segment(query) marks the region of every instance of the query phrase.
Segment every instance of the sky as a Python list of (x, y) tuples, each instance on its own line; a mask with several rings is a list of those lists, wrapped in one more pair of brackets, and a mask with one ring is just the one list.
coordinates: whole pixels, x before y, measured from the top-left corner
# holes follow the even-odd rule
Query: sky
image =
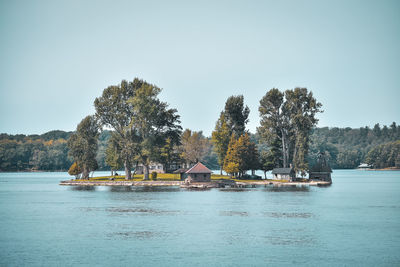
[(163, 88), (159, 98), (178, 110), (183, 127), (198, 131), (202, 130), (206, 136), (210, 135), (228, 96), (243, 95), (245, 103), (250, 109), (248, 129), (254, 133), (260, 122), (258, 108), (260, 100), (271, 87), (282, 90), (305, 87), (312, 91), (316, 99), (322, 103), (324, 112), (318, 115), (320, 127), (353, 127), (372, 126), (376, 123), (387, 125), (400, 120), (400, 1), (357, 1), (353, 0), (339, 1), (276, 1), (102, 1), (78, 0), (24, 1), (0, 0), (0, 133), (40, 134), (52, 130), (73, 131), (82, 118), (95, 112), (93, 104), (95, 98), (100, 96), (105, 87), (138, 77)]

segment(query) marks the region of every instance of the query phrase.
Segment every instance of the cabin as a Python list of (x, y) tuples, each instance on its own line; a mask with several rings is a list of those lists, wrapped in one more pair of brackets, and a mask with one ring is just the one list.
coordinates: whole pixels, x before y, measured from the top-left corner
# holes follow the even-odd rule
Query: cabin
[(331, 176), (332, 170), (327, 161), (325, 157), (324, 153), (321, 152), (318, 157), (317, 162), (314, 166), (311, 167), (309, 173), (309, 179), (317, 179), (319, 180), (331, 182)]
[[(154, 172), (161, 173), (165, 173), (167, 172), (166, 168), (167, 166), (161, 163), (157, 162), (151, 162), (149, 165), (149, 171), (150, 173)], [(185, 164), (173, 163), (169, 165), (168, 166), (168, 172), (174, 171), (183, 168)], [(143, 164), (139, 163), (136, 167), (135, 173), (138, 174), (144, 174), (144, 168)]]
[(209, 170), (206, 166), (199, 162), (185, 172), (185, 174), (187, 177), (185, 180), (186, 183), (197, 182), (210, 182), (211, 180), (211, 170)]
[(296, 175), (293, 169), (294, 168), (274, 168), (272, 171), (273, 179), (276, 180), (287, 180), (291, 181), (295, 180)]

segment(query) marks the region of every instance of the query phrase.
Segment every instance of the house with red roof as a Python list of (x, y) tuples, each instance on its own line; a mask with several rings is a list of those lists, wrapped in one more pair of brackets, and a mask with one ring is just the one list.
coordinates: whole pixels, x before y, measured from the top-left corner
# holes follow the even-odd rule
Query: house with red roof
[(189, 183), (194, 182), (210, 182), (211, 180), (211, 175), (212, 171), (206, 167), (206, 166), (199, 162), (196, 164), (188, 170), (185, 173), (187, 177), (185, 180), (185, 182)]

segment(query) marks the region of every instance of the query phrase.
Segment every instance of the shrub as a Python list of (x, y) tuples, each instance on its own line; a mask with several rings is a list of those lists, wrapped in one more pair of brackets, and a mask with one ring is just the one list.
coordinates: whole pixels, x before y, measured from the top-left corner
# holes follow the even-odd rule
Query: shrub
[(82, 172), (82, 170), (76, 162), (74, 162), (69, 169), (68, 172), (69, 175), (74, 176), (75, 176), (77, 180)]
[(151, 179), (153, 180), (157, 180), (157, 172), (153, 171), (151, 174)]

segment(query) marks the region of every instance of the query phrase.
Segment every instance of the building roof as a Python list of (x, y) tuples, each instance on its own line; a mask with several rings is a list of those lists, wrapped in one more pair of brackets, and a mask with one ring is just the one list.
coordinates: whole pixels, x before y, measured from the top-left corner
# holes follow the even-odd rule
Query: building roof
[(178, 174), (185, 173), (190, 169), (185, 168), (181, 168), (179, 169), (174, 171), (173, 173)]
[(196, 164), (188, 170), (186, 172), (187, 174), (194, 173), (212, 173), (211, 170), (209, 170), (206, 166), (199, 162)]
[(289, 174), (293, 173), (293, 169), (291, 168), (275, 168), (272, 170), (272, 174)]

